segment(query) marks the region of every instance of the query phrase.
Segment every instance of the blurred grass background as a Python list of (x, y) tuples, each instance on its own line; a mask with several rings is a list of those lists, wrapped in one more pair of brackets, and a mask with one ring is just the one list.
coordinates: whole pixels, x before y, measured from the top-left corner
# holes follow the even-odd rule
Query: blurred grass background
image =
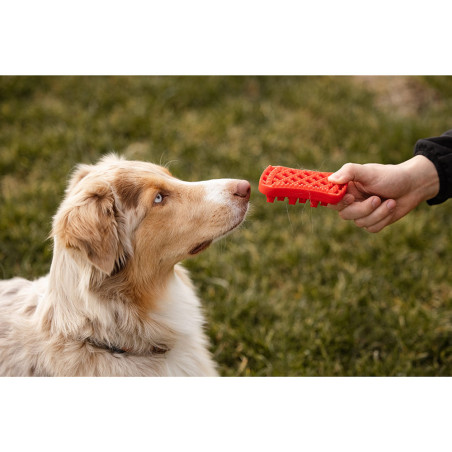
[(295, 376), (370, 375), (452, 375), (452, 248), (451, 233), (452, 201), (433, 207), (421, 205), (407, 217), (377, 235), (371, 235), (342, 220), (330, 209), (287, 205), (287, 201), (268, 204), (256, 188), (260, 174), (268, 164), (332, 171), (349, 161), (360, 162), (398, 163), (411, 157), (416, 139), (438, 135), (452, 127), (452, 77), (0, 77), (0, 279), (19, 275), (31, 279), (47, 273), (52, 255), (51, 241), (46, 239), (50, 230), (51, 218), (61, 200), (68, 175), (77, 162), (91, 163), (112, 150), (131, 158), (167, 164), (175, 176), (190, 181), (225, 177), (249, 179), (252, 184), (252, 211), (242, 229), (187, 263), (204, 304), (213, 354), (223, 375), (291, 375)]

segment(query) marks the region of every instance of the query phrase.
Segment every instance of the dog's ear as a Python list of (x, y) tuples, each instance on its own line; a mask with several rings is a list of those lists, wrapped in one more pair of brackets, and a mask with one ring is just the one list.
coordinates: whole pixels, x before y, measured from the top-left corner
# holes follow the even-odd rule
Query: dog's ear
[[(96, 268), (109, 275), (113, 272), (119, 253), (119, 234), (114, 195), (108, 183), (91, 183), (90, 185), (74, 195), (67, 197), (54, 219), (53, 234), (61, 240), (66, 247), (81, 251)], [(75, 174), (70, 183), (74, 182)]]
[(67, 185), (66, 193), (67, 193), (71, 192), (76, 185), (84, 178), (90, 173), (93, 167), (90, 165), (84, 164), (80, 164), (76, 166), (76, 167), (69, 180), (68, 187)]

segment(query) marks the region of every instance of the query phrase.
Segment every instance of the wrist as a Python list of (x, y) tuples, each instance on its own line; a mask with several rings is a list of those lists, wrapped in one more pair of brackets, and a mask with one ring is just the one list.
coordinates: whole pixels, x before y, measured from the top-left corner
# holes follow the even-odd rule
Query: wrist
[(417, 155), (412, 158), (400, 164), (406, 173), (411, 186), (412, 194), (417, 197), (419, 203), (434, 198), (439, 192), (440, 186), (438, 173), (434, 164), (427, 158), (422, 155)]

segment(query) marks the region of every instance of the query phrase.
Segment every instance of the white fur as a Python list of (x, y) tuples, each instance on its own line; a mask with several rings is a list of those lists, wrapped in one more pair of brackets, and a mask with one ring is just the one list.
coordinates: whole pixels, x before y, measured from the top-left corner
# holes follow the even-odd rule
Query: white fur
[[(130, 162), (109, 156), (94, 166), (82, 165), (74, 175), (66, 192), (66, 197), (54, 219), (54, 252), (49, 275), (32, 282), (18, 278), (0, 282), (0, 375), (19, 376), (203, 376), (216, 375), (216, 367), (208, 350), (208, 342), (203, 330), (204, 320), (200, 303), (187, 273), (176, 261), (189, 257), (196, 244), (213, 241), (229, 232), (243, 220), (248, 207), (248, 198), (234, 196), (237, 181), (229, 179), (192, 183), (177, 180), (157, 166), (140, 162)], [(117, 261), (120, 269), (107, 275), (104, 257), (93, 254), (101, 248), (111, 252), (111, 243), (102, 243), (96, 247), (90, 243), (99, 235), (96, 230), (86, 235), (78, 245), (79, 235), (86, 225), (77, 230), (75, 235), (68, 235), (76, 225), (67, 222), (67, 218), (80, 220), (84, 215), (67, 217), (73, 210), (83, 208), (85, 203), (95, 203), (99, 208), (89, 210), (109, 215), (103, 222), (114, 221), (115, 230), (111, 240), (118, 240)], [(125, 171), (127, 176), (127, 190), (134, 189), (134, 183), (144, 187), (161, 184), (177, 193), (176, 200), (153, 210), (154, 188), (143, 188), (138, 197), (126, 199), (121, 183)], [(88, 339), (128, 351), (121, 354), (93, 344)], [(166, 211), (174, 223), (162, 229)], [(114, 220), (109, 206), (110, 201), (115, 203)], [(152, 254), (137, 245), (149, 247)], [(96, 218), (91, 218), (91, 224), (96, 224)]]
[(184, 185), (195, 187), (199, 186), (203, 188), (205, 193), (204, 198), (207, 202), (213, 202), (218, 204), (227, 205), (232, 205), (229, 194), (228, 187), (231, 183), (238, 182), (232, 179), (213, 179), (213, 180), (198, 182), (191, 182), (179, 181)]

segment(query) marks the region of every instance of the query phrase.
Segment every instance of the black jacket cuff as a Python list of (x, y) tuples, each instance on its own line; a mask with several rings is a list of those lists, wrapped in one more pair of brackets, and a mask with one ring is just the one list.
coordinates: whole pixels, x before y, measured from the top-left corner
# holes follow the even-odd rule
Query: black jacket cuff
[(426, 202), (430, 205), (439, 204), (452, 197), (452, 130), (450, 130), (439, 137), (430, 138), (418, 140), (414, 149), (414, 155), (422, 155), (429, 159), (434, 164), (439, 176), (440, 185), (439, 194)]

